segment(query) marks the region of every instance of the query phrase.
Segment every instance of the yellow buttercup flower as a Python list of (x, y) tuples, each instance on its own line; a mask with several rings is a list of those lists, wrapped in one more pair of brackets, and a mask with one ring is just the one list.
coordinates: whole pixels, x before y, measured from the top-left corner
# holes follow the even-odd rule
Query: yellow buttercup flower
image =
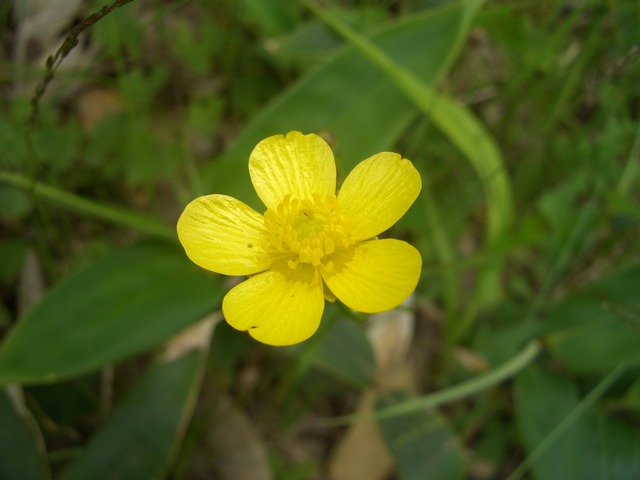
[(187, 205), (178, 222), (178, 236), (189, 258), (199, 266), (220, 274), (250, 277), (229, 291), (223, 300), (222, 309), (227, 322), (237, 330), (246, 330), (257, 340), (270, 345), (291, 345), (308, 339), (318, 328), (324, 308), (324, 300), (338, 299), (352, 309), (367, 313), (374, 313), (391, 309), (403, 302), (415, 288), (421, 272), (421, 256), (414, 247), (401, 240), (376, 238), (400, 219), (418, 196), (421, 186), (420, 175), (411, 162), (394, 153), (379, 153), (359, 163), (349, 174), (336, 195), (336, 166), (331, 149), (320, 136), (291, 132), (266, 138), (256, 146), (249, 158), (249, 171), (252, 183), (266, 210), (262, 215), (234, 197), (216, 194), (199, 197)]

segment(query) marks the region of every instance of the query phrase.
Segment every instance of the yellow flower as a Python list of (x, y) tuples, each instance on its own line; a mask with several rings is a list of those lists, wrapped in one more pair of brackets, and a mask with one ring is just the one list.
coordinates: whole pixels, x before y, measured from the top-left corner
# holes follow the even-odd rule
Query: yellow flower
[(234, 197), (216, 194), (199, 197), (187, 205), (178, 222), (178, 236), (189, 258), (199, 266), (220, 274), (250, 277), (227, 292), (222, 305), (224, 316), (230, 325), (239, 330), (246, 330), (257, 340), (270, 345), (291, 345), (308, 339), (318, 328), (324, 308), (324, 301), (338, 299), (354, 310), (370, 313), (388, 310), (402, 303), (416, 287), (421, 271), (421, 256), (415, 248), (401, 240), (376, 238), (400, 219), (415, 200), (421, 188), (420, 175), (411, 162), (394, 153), (379, 153), (359, 163), (347, 177), (336, 196), (336, 167), (331, 148), (318, 135), (290, 132), (286, 136), (276, 135), (261, 141), (249, 156), (249, 173), (255, 190), (266, 207), (266, 212), (262, 215)]

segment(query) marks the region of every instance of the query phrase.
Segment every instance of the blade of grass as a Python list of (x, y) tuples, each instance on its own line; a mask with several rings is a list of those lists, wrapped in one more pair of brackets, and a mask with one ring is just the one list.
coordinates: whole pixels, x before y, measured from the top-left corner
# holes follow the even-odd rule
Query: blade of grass
[(425, 221), (428, 226), (433, 247), (440, 261), (441, 265), (445, 266), (442, 272), (443, 288), (443, 295), (447, 318), (448, 321), (454, 319), (458, 310), (458, 295), (457, 276), (458, 272), (455, 268), (451, 268), (455, 260), (453, 251), (446, 230), (442, 224), (440, 212), (437, 203), (433, 197), (429, 180), (427, 178), (423, 183), (421, 196), (425, 210)]
[[(309, 0), (299, 0), (317, 16), (344, 38), (390, 78), (434, 123), (460, 150), (476, 170), (482, 181), (488, 204), (487, 242), (492, 244), (499, 240), (509, 227), (512, 215), (511, 189), (501, 155), (490, 134), (468, 109), (458, 102), (439, 93), (430, 86), (425, 84), (411, 72), (396, 63), (384, 52), (366, 38), (352, 29), (330, 13)], [(460, 30), (466, 31), (475, 12), (482, 4), (484, 0), (470, 0), (469, 5), (469, 14), (465, 17), (467, 27)]]
[[(330, 13), (319, 7), (310, 0), (299, 0), (317, 16), (355, 47), (370, 61), (395, 82), (396, 86), (419, 108), (423, 111), (463, 154), (475, 169), (482, 182), (487, 202), (487, 218), (486, 241), (489, 247), (498, 244), (510, 227), (512, 216), (512, 200), (511, 187), (501, 154), (492, 137), (479, 120), (462, 104), (442, 94), (423, 82), (411, 72), (395, 62), (383, 51), (365, 37), (356, 32)], [(481, 291), (477, 288), (468, 310), (464, 315), (464, 321), (461, 328), (455, 327), (457, 322), (447, 321), (448, 329), (455, 328), (455, 335), (447, 331), (446, 338), (448, 346), (465, 335), (474, 322), (476, 316), (481, 307)], [(473, 16), (482, 4), (484, 0), (469, 0), (467, 13), (460, 28), (459, 43), (464, 40), (463, 32), (467, 32)], [(492, 276), (499, 267), (499, 263), (492, 263), (484, 267), (485, 273)], [(438, 254), (443, 255), (441, 261), (446, 265), (449, 251), (439, 249)], [(455, 299), (447, 286), (447, 303)]]
[(633, 145), (623, 172), (619, 180), (617, 190), (624, 195), (628, 194), (634, 182), (640, 174), (640, 123), (638, 125)]
[(49, 200), (71, 210), (87, 216), (101, 219), (136, 230), (149, 235), (176, 241), (176, 235), (170, 227), (155, 218), (119, 207), (107, 205), (93, 201), (39, 182), (34, 182), (24, 176), (8, 172), (0, 171), (0, 182), (29, 192), (35, 196)]

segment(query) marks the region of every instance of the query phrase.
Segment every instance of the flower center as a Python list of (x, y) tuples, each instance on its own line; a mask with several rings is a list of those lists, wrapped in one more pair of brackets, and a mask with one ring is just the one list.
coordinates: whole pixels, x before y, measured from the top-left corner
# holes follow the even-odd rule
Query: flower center
[(265, 250), (275, 255), (276, 260), (280, 259), (284, 260), (289, 268), (294, 269), (301, 263), (310, 264), (317, 267), (322, 264), (329, 269), (333, 269), (333, 263), (330, 258), (336, 250), (347, 248), (351, 243), (349, 238), (347, 222), (341, 214), (335, 195), (327, 195), (324, 199), (315, 193), (312, 200), (299, 200), (287, 195), (276, 209), (268, 209), (265, 213), (265, 226), (268, 232), (268, 243)]

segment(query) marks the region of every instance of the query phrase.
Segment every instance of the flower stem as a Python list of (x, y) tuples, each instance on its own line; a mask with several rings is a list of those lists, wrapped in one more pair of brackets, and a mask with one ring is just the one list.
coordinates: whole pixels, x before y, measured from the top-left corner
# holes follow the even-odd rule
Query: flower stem
[(33, 181), (22, 175), (4, 171), (0, 171), (0, 182), (26, 191), (37, 197), (51, 201), (68, 209), (84, 215), (99, 218), (154, 236), (172, 240), (176, 239), (175, 233), (165, 224), (155, 218), (119, 207), (107, 205), (83, 198), (52, 186)]
[(429, 408), (433, 408), (445, 404), (476, 394), (502, 382), (516, 374), (531, 363), (536, 357), (540, 350), (540, 342), (534, 339), (519, 353), (514, 357), (494, 370), (480, 376), (459, 384), (422, 397), (416, 398), (375, 411), (369, 414), (352, 414), (327, 420), (326, 424), (330, 426), (336, 426), (363, 420), (379, 420), (404, 415)]

